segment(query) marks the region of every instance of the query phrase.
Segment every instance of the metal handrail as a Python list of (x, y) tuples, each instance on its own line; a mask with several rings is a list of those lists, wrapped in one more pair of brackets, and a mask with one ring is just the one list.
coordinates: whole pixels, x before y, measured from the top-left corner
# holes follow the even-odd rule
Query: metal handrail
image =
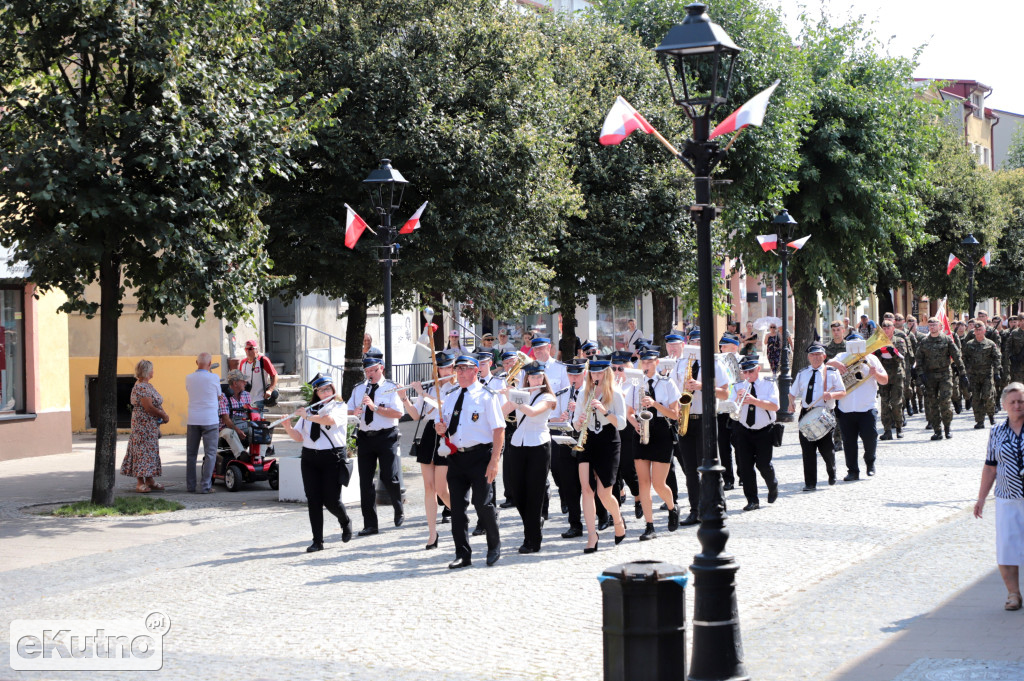
[[(313, 359), (317, 361), (332, 367), (336, 366), (333, 362), (333, 341), (337, 340), (344, 346), (345, 340), (316, 328), (307, 324), (279, 322), (274, 322), (274, 326), (283, 326), (303, 329), (303, 339), (302, 347), (305, 360)], [(310, 330), (327, 337), (330, 339), (327, 349), (328, 351), (328, 358), (327, 362), (310, 356), (309, 349), (308, 334)], [(303, 367), (306, 366), (304, 361)]]

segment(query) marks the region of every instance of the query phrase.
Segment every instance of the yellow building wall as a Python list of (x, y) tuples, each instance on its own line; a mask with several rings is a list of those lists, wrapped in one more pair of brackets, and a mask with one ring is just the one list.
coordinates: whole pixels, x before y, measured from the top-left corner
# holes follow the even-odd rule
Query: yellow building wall
[(36, 320), (38, 351), (37, 361), (38, 391), (38, 400), (35, 408), (36, 413), (45, 412), (68, 411), (70, 407), (70, 396), (68, 378), (69, 341), (68, 334), (68, 316), (56, 309), (66, 301), (66, 296), (58, 291), (51, 291), (41, 295), (36, 302)]
[[(196, 370), (195, 355), (174, 355), (158, 356), (119, 356), (117, 371), (119, 376), (134, 376), (135, 366), (140, 359), (147, 359), (154, 364), (154, 372), (152, 383), (163, 399), (163, 405), (171, 421), (160, 428), (164, 434), (186, 434), (188, 398), (185, 386), (185, 377)], [(86, 430), (87, 401), (88, 397), (87, 378), (98, 375), (98, 357), (73, 357), (69, 359), (70, 369), (70, 389), (72, 424), (73, 431), (78, 432)], [(222, 367), (226, 366), (226, 357), (214, 354), (214, 362), (220, 362)], [(216, 368), (213, 373), (221, 373)]]

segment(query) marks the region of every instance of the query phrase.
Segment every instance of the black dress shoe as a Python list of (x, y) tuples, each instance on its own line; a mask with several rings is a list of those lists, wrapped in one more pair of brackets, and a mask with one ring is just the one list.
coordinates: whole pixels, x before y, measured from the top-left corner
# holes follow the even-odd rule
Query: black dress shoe
[(568, 510), (568, 508), (567, 504), (563, 501), (562, 503), (561, 501), (561, 513), (563, 514), (567, 514)]
[(438, 548), (439, 538), (439, 532), (435, 536), (435, 541), (426, 545), (424, 550), (430, 550)]
[(539, 547), (534, 547), (532, 544), (524, 543), (519, 547), (518, 552), (521, 554), (525, 554), (534, 553), (539, 551)]
[(668, 510), (668, 531), (673, 532), (677, 530), (679, 526), (679, 512), (678, 507)]
[(493, 566), (499, 559), (501, 555), (501, 550), (499, 545), (498, 547), (488, 550), (486, 560), (486, 566)]
[(572, 528), (562, 533), (561, 532), (561, 537), (567, 539), (579, 537), (583, 535), (582, 528)]
[(690, 526), (697, 525), (701, 522), (696, 512), (690, 512), (687, 517), (680, 521), (680, 526)]
[(471, 559), (467, 557), (468, 558), (457, 558), (448, 565), (448, 569), (457, 569), (472, 566)]
[(831, 487), (832, 486), (836, 484), (836, 477), (835, 473), (831, 473), (828, 477), (828, 483)]
[(771, 504), (775, 502), (778, 497), (779, 487), (777, 480), (769, 487), (767, 499), (768, 503)]
[(759, 502), (754, 501), (749, 503), (743, 507), (743, 511), (749, 511), (758, 510), (760, 507)]
[(974, 429), (983, 429), (986, 427), (985, 426), (984, 422), (980, 422), (975, 424)]
[(345, 522), (341, 523), (342, 536), (341, 537), (344, 544), (350, 541), (352, 537), (352, 522), (351, 518), (346, 518)]
[(357, 533), (359, 537), (374, 535), (378, 534), (379, 532), (378, 528), (364, 528)]
[(640, 501), (635, 501), (635, 515), (636, 519), (641, 519), (643, 516), (643, 512), (642, 505)]
[(843, 480), (846, 482), (855, 481), (859, 481), (859, 473), (850, 473), (845, 476)]
[(640, 541), (646, 541), (654, 539), (657, 537), (656, 531), (653, 523), (647, 523), (644, 531), (639, 538)]
[(807, 492), (812, 492), (816, 491), (816, 486), (814, 485), (805, 485), (802, 491)]
[(515, 506), (515, 504), (510, 500), (506, 499), (506, 500), (502, 502), (499, 506), (499, 508), (511, 508)]
[(582, 550), (584, 554), (592, 554), (597, 552), (598, 548), (599, 541), (595, 541), (595, 545), (592, 547), (586, 547)]
[(875, 466), (873, 462), (872, 463), (866, 465), (866, 474), (869, 476), (874, 476), (875, 474)]
[(723, 490), (726, 491), (731, 491), (735, 489), (734, 483), (725, 483), (723, 486)]
[(601, 531), (605, 530), (612, 525), (612, 520), (609, 516), (599, 522), (598, 526), (598, 530)]
[(318, 542), (314, 541), (306, 550), (307, 553), (317, 552), (323, 550), (324, 547), (322, 542)]
[(472, 536), (482, 536), (486, 534), (486, 530), (485, 528), (481, 526), (477, 526), (472, 532)]
[(404, 510), (402, 507), (395, 508), (394, 521), (394, 525), (399, 528), (404, 522), (405, 517)]
[(446, 508), (444, 512), (443, 512), (439, 521), (438, 520), (439, 524), (450, 524), (450, 513)]

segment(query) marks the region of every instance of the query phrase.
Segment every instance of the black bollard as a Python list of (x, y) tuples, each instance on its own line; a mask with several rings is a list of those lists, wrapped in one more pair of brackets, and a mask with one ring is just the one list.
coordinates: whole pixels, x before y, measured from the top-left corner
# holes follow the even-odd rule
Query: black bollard
[(658, 561), (638, 561), (614, 566), (605, 570), (599, 578), (603, 597), (604, 678), (608, 681), (674, 681), (684, 679), (686, 674), (686, 635), (685, 590), (688, 580), (686, 568)]

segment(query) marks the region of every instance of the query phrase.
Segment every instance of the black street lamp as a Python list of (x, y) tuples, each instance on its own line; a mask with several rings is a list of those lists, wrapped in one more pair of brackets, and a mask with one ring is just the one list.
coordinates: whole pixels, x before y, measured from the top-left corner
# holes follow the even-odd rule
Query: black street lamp
[(969, 281), (968, 291), (969, 297), (969, 318), (973, 318), (975, 314), (975, 275), (976, 259), (979, 248), (981, 245), (972, 234), (968, 234), (960, 243), (961, 247), (966, 251), (966, 257)]
[(788, 210), (784, 209), (771, 221), (776, 229), (780, 247), (778, 252), (782, 263), (781, 281), (782, 311), (781, 331), (782, 335), (780, 346), (781, 353), (779, 387), (780, 403), (787, 406), (779, 408), (776, 419), (781, 422), (792, 422), (793, 414), (788, 409), (788, 400), (785, 396), (789, 395), (792, 379), (790, 372), (790, 351), (787, 339), (788, 329), (788, 296), (787, 292), (789, 248), (788, 244), (793, 238), (793, 227), (798, 223), (789, 215)]
[[(711, 226), (718, 211), (711, 198), (712, 171), (728, 155), (716, 141), (709, 141), (710, 123), (718, 108), (726, 102), (737, 56), (741, 52), (721, 27), (711, 22), (701, 2), (687, 6), (687, 15), (682, 23), (672, 27), (656, 50), (667, 76), (674, 103), (681, 107), (692, 123), (692, 135), (677, 156), (694, 174), (695, 202), (690, 208), (697, 232), (697, 256), (699, 324), (706, 341), (701, 344), (702, 405), (705, 416), (716, 412), (714, 373), (715, 360)], [(725, 525), (725, 509), (722, 476), (724, 469), (718, 458), (715, 418), (701, 418), (703, 456), (701, 468), (700, 527), (697, 534), (702, 548), (689, 569), (693, 572), (695, 593), (692, 654), (688, 679), (737, 681), (748, 678), (742, 663), (742, 647), (735, 589), (735, 576), (738, 566), (733, 556), (725, 551), (728, 535)]]
[(402, 175), (392, 167), (389, 159), (382, 159), (380, 167), (372, 172), (363, 182), (367, 189), (374, 208), (377, 213), (380, 226), (377, 236), (380, 241), (378, 248), (378, 260), (383, 264), (384, 274), (384, 313), (385, 321), (384, 330), (385, 375), (391, 378), (392, 358), (391, 287), (391, 274), (393, 262), (397, 262), (398, 246), (395, 242), (397, 231), (392, 225), (392, 217), (395, 210), (400, 206), (405, 187), (408, 183)]

